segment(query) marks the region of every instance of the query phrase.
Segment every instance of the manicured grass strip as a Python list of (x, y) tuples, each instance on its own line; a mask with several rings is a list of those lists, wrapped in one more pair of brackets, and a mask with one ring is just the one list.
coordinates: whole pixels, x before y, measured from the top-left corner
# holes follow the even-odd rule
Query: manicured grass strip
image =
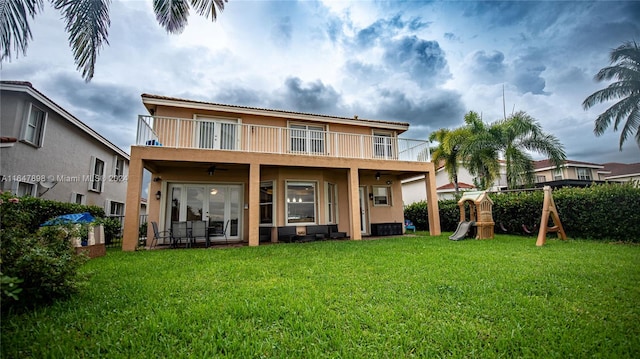
[(199, 357), (363, 357), (557, 357), (640, 358), (640, 246), (577, 241), (549, 240), (544, 248), (535, 247), (535, 238), (500, 236), (493, 240), (452, 242), (445, 235), (437, 237), (420, 236), (362, 241), (338, 241), (272, 245), (250, 248), (169, 250), (128, 253), (111, 250), (106, 257), (91, 260), (81, 271), (90, 277), (81, 294), (68, 301), (25, 314), (2, 317), (2, 357), (38, 358), (99, 357), (158, 357), (162, 358)]

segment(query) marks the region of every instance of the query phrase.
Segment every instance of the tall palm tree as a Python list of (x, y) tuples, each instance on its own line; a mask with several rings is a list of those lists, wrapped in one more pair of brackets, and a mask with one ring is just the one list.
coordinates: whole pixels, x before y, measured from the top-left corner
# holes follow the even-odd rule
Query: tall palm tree
[[(91, 80), (94, 74), (96, 61), (100, 50), (104, 43), (108, 44), (108, 29), (110, 25), (109, 10), (111, 0), (50, 0), (54, 8), (60, 11), (66, 23), (65, 29), (69, 35), (69, 41), (77, 68), (87, 82)], [(0, 0), (0, 61), (10, 60), (12, 56), (12, 49), (25, 55), (29, 42), (32, 38), (29, 22), (43, 9), (44, 0)], [(158, 22), (170, 33), (181, 33), (187, 24), (190, 8), (194, 9), (199, 14), (215, 21), (218, 13), (224, 11), (224, 4), (229, 0), (153, 0), (154, 10)]]
[(533, 169), (533, 162), (531, 156), (527, 151), (537, 152), (547, 156), (556, 167), (561, 166), (567, 158), (563, 146), (555, 136), (543, 132), (541, 125), (533, 118), (523, 111), (519, 111), (502, 120), (491, 125), (491, 131), (499, 137), (499, 150), (504, 156), (506, 167), (507, 184), (509, 188), (513, 188), (521, 184), (532, 185), (534, 180)]
[(582, 104), (585, 110), (590, 108), (596, 104), (615, 99), (621, 99), (596, 118), (594, 132), (596, 136), (601, 136), (612, 123), (615, 132), (626, 117), (620, 136), (619, 149), (622, 150), (622, 145), (630, 135), (634, 135), (638, 146), (640, 146), (640, 46), (634, 41), (628, 41), (610, 52), (610, 60), (611, 66), (601, 69), (595, 76), (595, 80), (600, 81), (616, 79), (617, 81), (587, 97)]
[(449, 180), (453, 183), (456, 195), (459, 194), (458, 177), (458, 173), (460, 158), (460, 149), (464, 142), (465, 135), (463, 129), (450, 130), (445, 128), (442, 128), (430, 134), (429, 141), (438, 141), (438, 145), (431, 153), (432, 159), (430, 160), (437, 165), (442, 163), (449, 176)]

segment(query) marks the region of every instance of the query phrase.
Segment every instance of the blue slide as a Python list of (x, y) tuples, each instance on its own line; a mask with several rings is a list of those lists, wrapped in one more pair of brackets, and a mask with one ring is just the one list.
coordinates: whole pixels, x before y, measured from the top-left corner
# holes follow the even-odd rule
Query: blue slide
[(451, 240), (455, 240), (455, 241), (463, 239), (466, 237), (470, 229), (475, 223), (476, 222), (470, 221), (466, 221), (462, 222), (459, 222), (459, 224), (456, 230), (449, 238)]

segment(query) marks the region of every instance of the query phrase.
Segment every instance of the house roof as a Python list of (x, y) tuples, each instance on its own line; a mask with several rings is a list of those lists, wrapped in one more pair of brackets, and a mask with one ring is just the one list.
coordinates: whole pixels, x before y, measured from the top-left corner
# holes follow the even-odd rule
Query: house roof
[(0, 90), (20, 92), (26, 93), (44, 104), (75, 126), (123, 157), (128, 161), (131, 157), (124, 151), (67, 111), (36, 89), (30, 82), (22, 81), (4, 81), (4, 80), (0, 82)]
[[(450, 182), (450, 183), (447, 184), (436, 188), (438, 189), (436, 190), (452, 190), (455, 188), (454, 184)], [(475, 186), (462, 182), (458, 182), (458, 188), (461, 189), (471, 189), (475, 188)]]
[(325, 122), (346, 123), (353, 125), (384, 128), (397, 130), (401, 133), (409, 129), (409, 123), (378, 120), (361, 119), (356, 116), (350, 118), (346, 117), (335, 116), (300, 112), (253, 107), (223, 104), (211, 102), (192, 100), (163, 96), (144, 93), (141, 95), (143, 102), (149, 111), (155, 105), (166, 105), (170, 106), (194, 108), (206, 110), (229, 112), (288, 118), (302, 120), (309, 120), (316, 121), (321, 120)]
[[(570, 160), (564, 160), (564, 167), (582, 167), (603, 168), (603, 165), (595, 163), (578, 161)], [(551, 160), (547, 159), (542, 160), (534, 161), (534, 170), (545, 170), (550, 169), (555, 167)]]
[(640, 175), (640, 163), (633, 163), (629, 164), (612, 162), (603, 164), (605, 170), (610, 171), (610, 174), (606, 177), (612, 177), (634, 175)]

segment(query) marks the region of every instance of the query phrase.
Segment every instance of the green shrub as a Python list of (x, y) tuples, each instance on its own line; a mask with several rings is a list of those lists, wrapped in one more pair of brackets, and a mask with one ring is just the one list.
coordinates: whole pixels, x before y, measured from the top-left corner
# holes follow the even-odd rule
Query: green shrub
[[(564, 188), (553, 190), (552, 194), (564, 229), (569, 237), (577, 238), (634, 242), (640, 242), (640, 212), (637, 207), (640, 202), (640, 188), (631, 183), (624, 184), (606, 184), (594, 185), (584, 188)], [(496, 233), (502, 233), (500, 224), (511, 234), (526, 234), (522, 227), (524, 225), (536, 231), (541, 219), (544, 195), (543, 191), (532, 191), (497, 193), (489, 193), (493, 203), (493, 218), (496, 225)], [(460, 218), (459, 209), (455, 200), (439, 201), (439, 211), (442, 231), (454, 231)], [(418, 229), (428, 230), (426, 202), (419, 202), (405, 207), (405, 217), (413, 221)]]
[[(62, 210), (67, 207), (53, 205), (49, 202), (27, 197), (20, 199), (14, 197), (9, 193), (0, 193), (0, 259), (2, 263), (2, 310), (17, 307), (28, 307), (67, 297), (76, 291), (80, 281), (77, 275), (78, 268), (85, 260), (84, 256), (77, 255), (71, 244), (71, 238), (80, 235), (81, 227), (66, 226), (38, 227), (34, 231), (34, 223), (44, 222), (42, 213), (53, 213), (55, 208)], [(44, 212), (38, 212), (36, 203), (44, 203)], [(5, 292), (5, 284), (10, 287), (10, 291)], [(26, 200), (27, 204), (22, 204)]]
[(114, 218), (102, 218), (97, 221), (96, 220), (97, 224), (102, 224), (104, 229), (105, 239), (105, 244), (111, 244), (115, 239), (120, 238), (121, 234), (121, 223), (118, 219)]

